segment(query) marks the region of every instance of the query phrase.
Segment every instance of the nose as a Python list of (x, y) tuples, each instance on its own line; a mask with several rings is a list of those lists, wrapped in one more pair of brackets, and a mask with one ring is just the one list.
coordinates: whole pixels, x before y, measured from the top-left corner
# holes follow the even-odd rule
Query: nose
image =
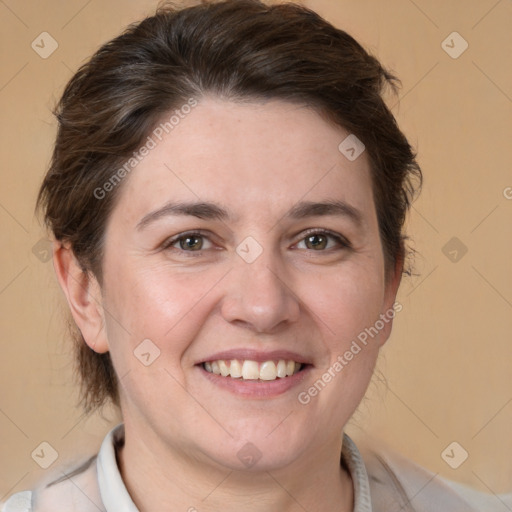
[(300, 311), (300, 301), (293, 289), (293, 285), (290, 281), (288, 273), (281, 258), (269, 250), (265, 250), (253, 263), (249, 263), (236, 255), (234, 268), (229, 274), (226, 292), (222, 302), (221, 311), (223, 318), (229, 322), (252, 330), (258, 333), (274, 333), (299, 319)]

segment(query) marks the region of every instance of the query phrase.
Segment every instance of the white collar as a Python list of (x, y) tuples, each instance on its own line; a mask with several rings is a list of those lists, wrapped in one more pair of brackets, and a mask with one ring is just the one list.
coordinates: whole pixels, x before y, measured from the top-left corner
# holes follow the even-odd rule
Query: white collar
[(97, 457), (97, 464), (98, 482), (101, 496), (106, 512), (140, 512), (132, 500), (121, 477), (116, 458), (116, 445), (124, 442), (124, 424), (121, 423), (110, 431), (104, 439)]
[[(116, 458), (116, 445), (124, 443), (124, 424), (121, 423), (111, 430), (103, 441), (97, 459), (98, 482), (101, 496), (106, 512), (139, 512), (132, 500), (121, 477)], [(348, 435), (344, 433), (343, 438), (342, 458), (346, 463), (354, 485), (354, 512), (372, 512), (369, 481), (365, 465), (357, 447)]]

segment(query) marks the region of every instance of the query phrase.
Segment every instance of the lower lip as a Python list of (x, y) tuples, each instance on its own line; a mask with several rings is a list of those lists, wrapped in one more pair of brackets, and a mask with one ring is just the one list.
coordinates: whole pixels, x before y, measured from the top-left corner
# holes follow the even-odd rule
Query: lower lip
[(225, 377), (206, 371), (200, 364), (198, 367), (202, 373), (210, 382), (235, 394), (245, 398), (270, 398), (279, 396), (289, 391), (303, 381), (311, 369), (309, 364), (303, 369), (294, 375), (283, 378), (278, 378), (272, 381), (248, 380), (236, 379), (229, 377)]

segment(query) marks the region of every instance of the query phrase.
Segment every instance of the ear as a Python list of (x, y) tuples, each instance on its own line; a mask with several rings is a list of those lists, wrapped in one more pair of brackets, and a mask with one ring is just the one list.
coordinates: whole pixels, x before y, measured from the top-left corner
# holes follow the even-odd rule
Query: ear
[(403, 309), (402, 304), (396, 302), (396, 297), (403, 273), (404, 259), (404, 251), (403, 251), (396, 259), (394, 268), (387, 277), (385, 287), (384, 298), (380, 318), (384, 324), (384, 326), (380, 332), (379, 341), (382, 346), (387, 340), (391, 333), (394, 316)]
[(65, 295), (74, 320), (87, 344), (91, 349), (98, 353), (108, 352), (108, 345), (105, 328), (101, 291), (99, 284), (93, 274), (82, 269), (69, 245), (63, 245), (60, 241), (55, 241), (53, 251), (53, 262), (59, 283)]

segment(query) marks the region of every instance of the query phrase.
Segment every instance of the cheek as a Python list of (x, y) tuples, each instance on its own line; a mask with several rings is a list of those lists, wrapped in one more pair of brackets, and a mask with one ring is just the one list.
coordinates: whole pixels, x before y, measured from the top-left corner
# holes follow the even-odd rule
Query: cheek
[(322, 288), (310, 286), (306, 289), (314, 289), (315, 293), (310, 295), (310, 303), (316, 315), (323, 320), (317, 324), (323, 326), (323, 339), (328, 355), (328, 362), (321, 370), (320, 379), (328, 383), (329, 391), (319, 399), (329, 404), (329, 422), (348, 421), (347, 414), (355, 409), (364, 395), (369, 382), (372, 376), (380, 345), (379, 341), (380, 333), (371, 329), (379, 319), (384, 297), (384, 282), (378, 266), (374, 268), (370, 266), (364, 269), (353, 267), (352, 271), (331, 275)]
[(219, 280), (219, 276), (202, 273), (189, 273), (180, 275), (163, 266), (159, 268), (145, 268), (138, 266), (119, 265), (105, 276), (105, 300), (107, 335), (114, 358), (128, 357), (143, 340), (149, 339), (157, 346), (164, 356), (172, 352), (174, 361), (184, 352), (201, 325), (199, 315), (204, 314), (204, 303), (208, 302), (207, 295)]
[(303, 280), (301, 297), (306, 297), (304, 301), (314, 314), (332, 349), (344, 350), (345, 346), (367, 328), (374, 324), (379, 317), (384, 295), (384, 285), (378, 271), (368, 273), (368, 268), (360, 271), (355, 267), (347, 271), (342, 271), (328, 275), (314, 283), (309, 278)]
[(173, 399), (174, 405), (179, 405), (183, 398), (181, 384), (185, 381), (181, 364), (183, 355), (194, 338), (199, 322), (192, 320), (197, 313), (195, 306), (198, 300), (206, 291), (197, 279), (187, 279), (187, 286), (182, 280), (170, 277), (170, 272), (159, 272), (154, 269), (142, 268), (131, 268), (127, 265), (120, 265), (105, 275), (105, 308), (108, 312), (105, 317), (106, 329), (110, 352), (115, 370), (120, 382), (121, 399), (125, 405), (134, 401), (140, 409), (161, 399), (161, 391), (165, 390)]

